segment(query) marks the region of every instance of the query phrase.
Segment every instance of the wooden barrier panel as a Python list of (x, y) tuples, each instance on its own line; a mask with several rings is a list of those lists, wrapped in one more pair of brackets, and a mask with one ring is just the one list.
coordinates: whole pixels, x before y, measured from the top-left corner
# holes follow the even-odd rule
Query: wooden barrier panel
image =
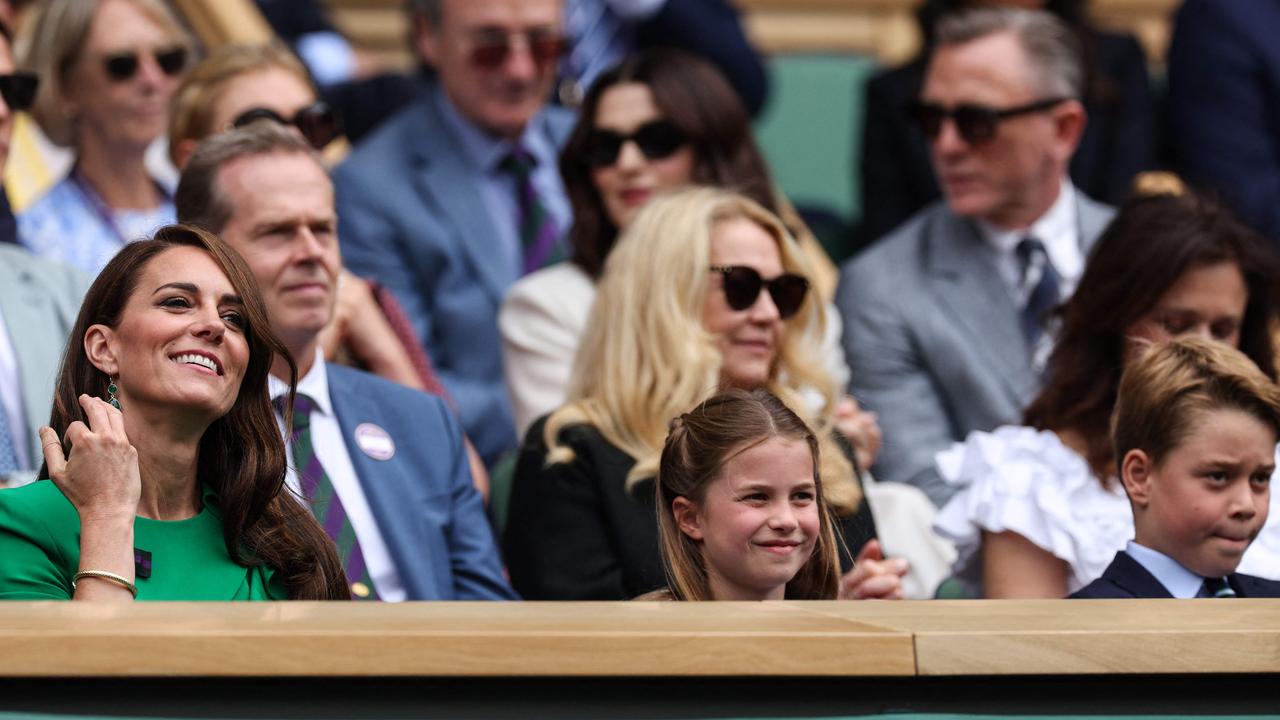
[(9, 603), (0, 606), (0, 676), (555, 676), (604, 677), (690, 675), (782, 676), (875, 676), (915, 674), (911, 634), (848, 618), (810, 613), (795, 603), (409, 603), (399, 605), (300, 603), (256, 604), (168, 603), (87, 606), (73, 603)]

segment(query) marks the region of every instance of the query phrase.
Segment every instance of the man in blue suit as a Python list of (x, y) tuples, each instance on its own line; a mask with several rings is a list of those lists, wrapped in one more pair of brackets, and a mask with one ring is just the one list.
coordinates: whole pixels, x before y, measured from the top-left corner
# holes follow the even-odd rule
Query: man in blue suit
[[(318, 158), (298, 135), (265, 120), (250, 127), (214, 136), (200, 145), (185, 168), (175, 198), (179, 219), (216, 232), (244, 255), (261, 288), (273, 328), (297, 363), (298, 381), (289, 483), (310, 501), (339, 548), (356, 598), (427, 600), (512, 599), (480, 495), (473, 486), (459, 424), (441, 398), (402, 386), (361, 371), (326, 363), (319, 346), (319, 333), (331, 320), (341, 265), (332, 184)], [(272, 368), (272, 400), (287, 394), (288, 363), (279, 357)]]
[(489, 465), (516, 444), (515, 427), (503, 378), (497, 313), (506, 292), (516, 278), (562, 257), (562, 237), (572, 221), (557, 166), (558, 151), (572, 127), (568, 111), (548, 106), (563, 45), (560, 0), (415, 0), (411, 5), (416, 51), (436, 73), (421, 96), (363, 141), (334, 174), (345, 263), (358, 274), (377, 278), (399, 298), (457, 406), (466, 432)]

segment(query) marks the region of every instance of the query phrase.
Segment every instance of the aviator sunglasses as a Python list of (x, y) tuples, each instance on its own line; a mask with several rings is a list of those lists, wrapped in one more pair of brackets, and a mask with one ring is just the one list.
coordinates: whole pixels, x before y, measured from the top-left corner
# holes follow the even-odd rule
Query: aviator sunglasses
[[(472, 46), (469, 57), (472, 64), (481, 69), (492, 70), (502, 66), (515, 50), (514, 36), (500, 32), (486, 32), (480, 34)], [(529, 52), (535, 64), (540, 68), (556, 61), (563, 55), (567, 47), (564, 37), (552, 31), (535, 31), (523, 34)]]
[(591, 131), (585, 149), (585, 158), (589, 166), (598, 168), (612, 165), (616, 162), (624, 143), (634, 141), (642, 154), (649, 160), (656, 160), (669, 157), (686, 143), (686, 137), (673, 124), (664, 120), (657, 120), (645, 124), (629, 135), (599, 129)]
[(800, 308), (805, 298), (809, 285), (808, 280), (799, 274), (785, 273), (767, 281), (753, 268), (745, 266), (712, 266), (709, 270), (723, 275), (723, 288), (727, 302), (734, 311), (746, 310), (755, 304), (762, 289), (767, 287), (768, 291), (781, 319), (786, 319), (794, 315)]
[(954, 122), (958, 133), (968, 144), (975, 145), (989, 141), (995, 136), (999, 125), (1002, 121), (1019, 116), (1049, 110), (1069, 98), (1056, 97), (1036, 101), (1025, 105), (1002, 109), (975, 104), (960, 104), (951, 109), (935, 103), (915, 101), (908, 104), (907, 112), (928, 139), (935, 139), (941, 131), (942, 122), (949, 117)]
[(17, 111), (28, 110), (32, 105), (38, 88), (39, 82), (37, 75), (31, 72), (17, 71), (10, 74), (0, 75), (0, 96), (11, 111)]
[(251, 108), (237, 116), (232, 122), (232, 128), (241, 128), (259, 119), (267, 119), (282, 125), (290, 125), (295, 126), (314, 149), (321, 150), (341, 134), (341, 125), (335, 110), (323, 101), (318, 101), (301, 109), (291, 118), (286, 118), (272, 110), (260, 107)]
[[(137, 73), (140, 65), (140, 54), (135, 51), (125, 51), (111, 54), (105, 56), (103, 62), (107, 74), (113, 81), (122, 82), (129, 80)], [(175, 77), (182, 71), (186, 64), (187, 56), (186, 48), (179, 46), (153, 51), (153, 57), (158, 67), (168, 76)]]

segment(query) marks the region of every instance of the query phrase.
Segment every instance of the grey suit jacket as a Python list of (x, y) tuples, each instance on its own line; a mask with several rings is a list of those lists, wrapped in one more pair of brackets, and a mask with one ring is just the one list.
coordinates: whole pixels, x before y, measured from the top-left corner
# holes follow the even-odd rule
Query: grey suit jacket
[[(851, 372), (850, 391), (863, 406), (878, 413), (885, 440), (874, 470), (879, 478), (917, 485), (940, 507), (954, 490), (939, 477), (934, 466), (934, 454), (975, 430), (991, 430), (1000, 425), (1020, 422), (1022, 411), (1040, 388), (1021, 331), (1019, 311), (997, 269), (995, 251), (983, 240), (973, 223), (955, 215), (940, 201), (917, 213), (911, 220), (843, 267), (836, 303), (845, 323), (844, 344)], [(1086, 254), (1114, 211), (1077, 193), (1079, 230)]]
[[(517, 276), (504, 262), (495, 223), (485, 206), (476, 178), (438, 105), (439, 94), (429, 90), (363, 141), (334, 174), (342, 253), (347, 266), (357, 274), (377, 279), (397, 296), (455, 403), (467, 435), (488, 464), (518, 444), (503, 373), (497, 314), (505, 294)], [(572, 115), (559, 108), (548, 108), (533, 119), (533, 129), (560, 147), (572, 128)]]
[(26, 420), (27, 445), (31, 470), (38, 468), (43, 459), (37, 428), (49, 422), (55, 382), (69, 333), (79, 312), (81, 301), (90, 283), (89, 278), (73, 268), (45, 258), (36, 257), (22, 247), (0, 244), (0, 310), (17, 360), (20, 388), (0, 387), (0, 393), (20, 392)]

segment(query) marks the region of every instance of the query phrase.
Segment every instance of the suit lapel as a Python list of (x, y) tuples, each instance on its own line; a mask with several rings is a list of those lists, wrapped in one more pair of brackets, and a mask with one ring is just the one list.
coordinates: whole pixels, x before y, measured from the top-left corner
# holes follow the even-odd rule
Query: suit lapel
[(970, 336), (975, 352), (985, 356), (989, 366), (995, 369), (1016, 406), (1021, 407), (1029, 400), (1035, 384), (1017, 309), (1004, 281), (997, 270), (995, 251), (982, 239), (973, 224), (945, 210), (935, 214), (925, 232), (927, 270), (938, 280), (933, 285), (943, 312)]
[[(414, 520), (424, 516), (427, 499), (416, 492), (417, 484), (405, 481), (402, 471), (404, 466), (393, 459), (376, 461), (361, 449), (356, 439), (356, 428), (381, 416), (373, 397), (361, 393), (347, 379), (345, 369), (327, 365), (330, 395), (336, 416), (353, 468), (390, 555), (411, 597), (431, 597), (414, 583), (425, 574), (411, 569), (426, 556), (414, 549), (426, 547), (427, 538), (420, 536), (422, 523)], [(389, 434), (391, 429), (378, 425)]]
[(406, 138), (416, 170), (413, 176), (417, 190), (427, 203), (448, 219), (447, 230), (459, 234), (455, 239), (498, 304), (508, 289), (517, 278), (516, 272), (505, 259), (507, 254), (500, 246), (500, 236), (476, 182), (476, 171), (461, 150), (461, 146), (440, 113), (438, 92), (430, 92), (422, 106), (426, 116), (425, 137), (434, 138), (429, 151), (421, 138)]
[(1160, 582), (1138, 562), (1125, 552), (1120, 551), (1104, 572), (1102, 577), (1110, 581), (1127, 592), (1138, 598), (1169, 598), (1173, 597), (1166, 587)]
[[(16, 359), (28, 429), (28, 446), (31, 462), (38, 467), (43, 458), (39, 440), (32, 429), (49, 421), (54, 381), (58, 368), (50, 365), (51, 349), (61, 348), (66, 340), (64, 336), (66, 329), (56, 319), (57, 315), (48, 296), (40, 288), (40, 279), (28, 268), (0, 267), (0, 307)], [(22, 328), (22, 341), (18, 342), (13, 332), (15, 328)], [(55, 350), (53, 356), (60, 354), (60, 350)]]

